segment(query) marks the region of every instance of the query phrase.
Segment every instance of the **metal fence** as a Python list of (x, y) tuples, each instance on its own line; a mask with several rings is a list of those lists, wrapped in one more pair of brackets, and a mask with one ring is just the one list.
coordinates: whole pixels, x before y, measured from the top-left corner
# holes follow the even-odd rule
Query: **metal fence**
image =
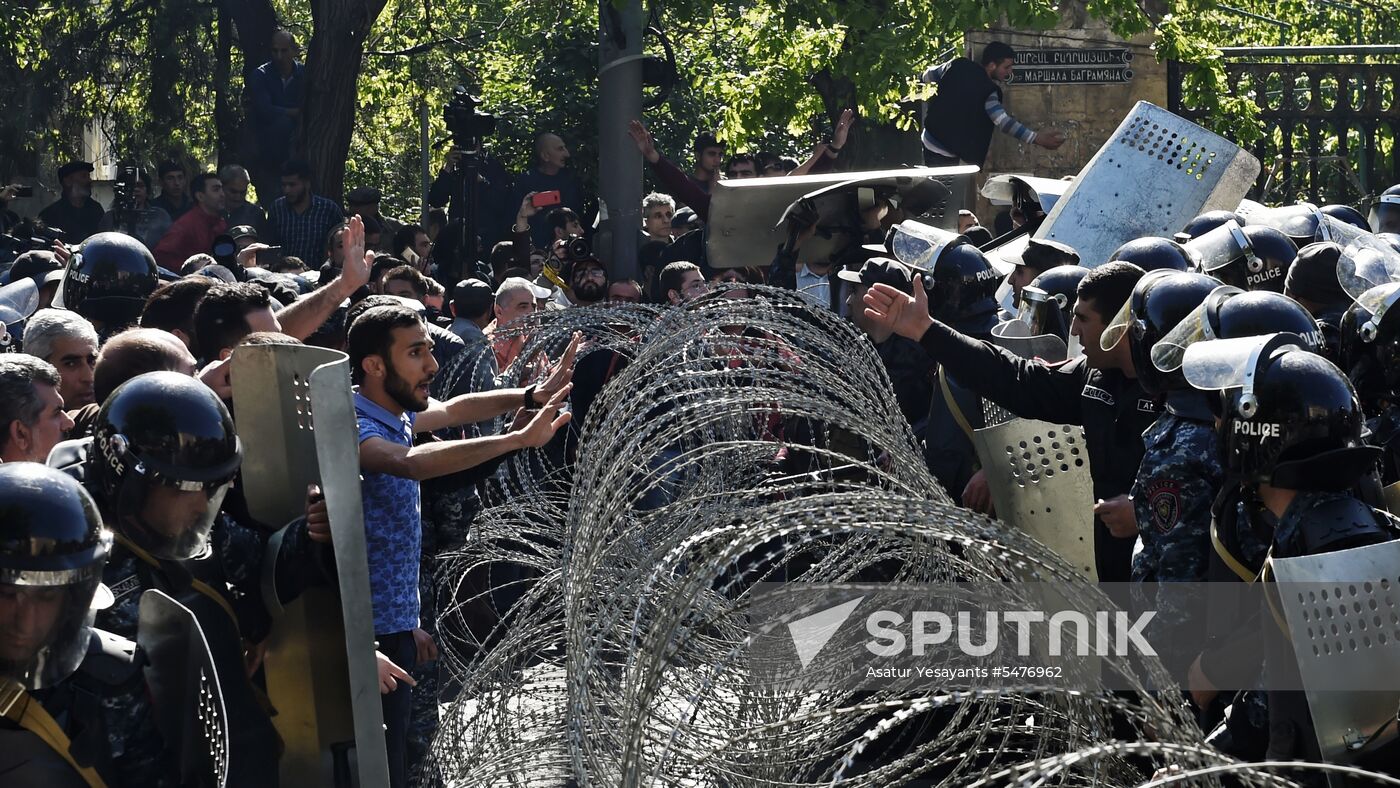
[[(1396, 156), (1395, 145), (1400, 106), (1400, 46), (1357, 46), (1353, 47), (1269, 47), (1221, 49), (1231, 96), (1251, 99), (1257, 106), (1265, 129), (1263, 136), (1249, 147), (1265, 167), (1249, 197), (1273, 204), (1306, 200), (1319, 204), (1338, 202), (1358, 205), (1400, 179), (1400, 159)], [(1169, 108), (1176, 114), (1199, 122), (1207, 113), (1184, 102), (1182, 84), (1186, 67), (1174, 62), (1169, 64)]]

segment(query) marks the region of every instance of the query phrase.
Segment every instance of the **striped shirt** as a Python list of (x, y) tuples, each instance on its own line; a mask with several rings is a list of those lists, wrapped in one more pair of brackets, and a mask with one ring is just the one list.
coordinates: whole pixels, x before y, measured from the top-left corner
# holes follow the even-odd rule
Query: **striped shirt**
[[(984, 105), (985, 111), (996, 127), (1001, 131), (1011, 135), (1024, 144), (1033, 144), (1037, 136), (1036, 132), (1013, 118), (1005, 109), (996, 93), (992, 93), (987, 98)], [(923, 146), (934, 154), (951, 158), (958, 158), (932, 137), (928, 130), (924, 129), (921, 136)], [(927, 69), (920, 77), (920, 81), (926, 83), (937, 83), (946, 73), (952, 61)]]

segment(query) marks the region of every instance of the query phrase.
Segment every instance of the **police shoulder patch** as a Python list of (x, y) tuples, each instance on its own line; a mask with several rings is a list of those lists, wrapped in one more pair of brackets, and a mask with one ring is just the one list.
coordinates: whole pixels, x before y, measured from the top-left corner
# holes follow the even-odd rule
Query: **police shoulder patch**
[(1177, 481), (1169, 479), (1159, 479), (1148, 484), (1146, 489), (1149, 509), (1153, 525), (1162, 533), (1169, 532), (1181, 519), (1181, 487)]

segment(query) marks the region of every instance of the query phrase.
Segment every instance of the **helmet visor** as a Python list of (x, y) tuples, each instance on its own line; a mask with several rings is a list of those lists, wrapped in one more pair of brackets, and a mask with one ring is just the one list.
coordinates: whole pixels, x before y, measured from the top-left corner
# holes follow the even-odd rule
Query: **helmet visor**
[(62, 585), (35, 585), (0, 582), (0, 677), (13, 680), (28, 690), (42, 689), (56, 684), (71, 675), (86, 654), (95, 610), (94, 601), (101, 583), (101, 564), (94, 564), (73, 582)]
[(1171, 372), (1181, 368), (1184, 354), (1187, 348), (1195, 343), (1217, 339), (1210, 322), (1210, 311), (1217, 308), (1225, 298), (1244, 292), (1238, 288), (1226, 285), (1217, 288), (1210, 293), (1208, 297), (1151, 348), (1150, 355), (1154, 367), (1163, 372)]
[(1034, 334), (1031, 328), (1020, 319), (1002, 322), (994, 327), (991, 332), (992, 342), (998, 346), (1006, 349), (1019, 357), (1029, 359), (1038, 359), (1052, 363), (1063, 361), (1070, 356), (1065, 341), (1058, 336), (1051, 334)]
[(1309, 203), (1291, 205), (1278, 207), (1252, 213), (1248, 218), (1249, 224), (1271, 227), (1293, 238), (1313, 238), (1319, 240), (1329, 240), (1319, 232), (1321, 222), (1324, 216), (1316, 206)]
[(1132, 312), (1132, 306), (1133, 298), (1130, 296), (1103, 332), (1100, 338), (1100, 348), (1104, 351), (1112, 350), (1122, 339), (1130, 327), (1137, 326), (1141, 327), (1141, 321), (1136, 319)]
[(1249, 420), (1257, 412), (1258, 402), (1254, 392), (1255, 381), (1261, 361), (1280, 348), (1306, 349), (1301, 346), (1296, 335), (1283, 333), (1262, 336), (1197, 342), (1186, 349), (1181, 368), (1188, 383), (1198, 390), (1213, 391), (1240, 390), (1234, 409), (1238, 416)]
[(1218, 227), (1186, 243), (1185, 247), (1202, 271), (1210, 273), (1225, 267), (1243, 257), (1253, 248), (1240, 225), (1232, 219)]
[(1376, 233), (1395, 233), (1400, 232), (1400, 194), (1385, 194), (1380, 196), (1371, 209), (1369, 220), (1370, 225)]
[(210, 531), (232, 479), (211, 482), (165, 481), (159, 478), (138, 477), (125, 482), (122, 493), (123, 533), (157, 558), (176, 560), (195, 558), (207, 554)]
[(942, 251), (960, 236), (955, 233), (911, 220), (907, 220), (893, 227), (890, 240), (890, 249), (897, 260), (925, 273), (931, 272)]
[(1361, 339), (1368, 343), (1375, 341), (1384, 317), (1400, 299), (1400, 281), (1380, 285), (1365, 292), (1355, 301), (1360, 307), (1370, 313), (1371, 317), (1357, 329)]
[(1357, 231), (1351, 241), (1344, 245), (1337, 264), (1337, 275), (1339, 284), (1355, 301), (1374, 287), (1394, 282), (1400, 282), (1400, 253), (1382, 239)]

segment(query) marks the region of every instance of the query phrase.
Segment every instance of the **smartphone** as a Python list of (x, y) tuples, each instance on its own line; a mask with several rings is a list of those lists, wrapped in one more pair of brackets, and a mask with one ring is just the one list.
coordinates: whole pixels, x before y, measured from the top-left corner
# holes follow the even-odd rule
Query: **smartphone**
[(559, 205), (561, 201), (560, 191), (555, 190), (536, 193), (531, 199), (532, 206), (536, 208), (541, 208)]
[(25, 198), (32, 197), (34, 193), (33, 187), (29, 186), (17, 187), (15, 194), (17, 198)]
[(258, 267), (271, 269), (273, 265), (280, 264), (284, 259), (283, 247), (279, 246), (271, 246), (256, 251), (255, 257)]

